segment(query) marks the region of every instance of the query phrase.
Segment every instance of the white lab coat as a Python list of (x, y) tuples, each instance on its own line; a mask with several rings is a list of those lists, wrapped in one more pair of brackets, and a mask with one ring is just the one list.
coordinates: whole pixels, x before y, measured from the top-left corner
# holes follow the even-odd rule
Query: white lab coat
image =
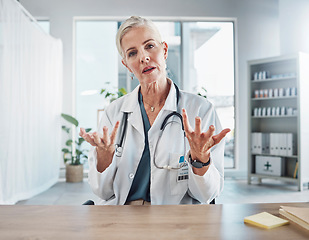
[[(184, 155), (184, 137), (180, 122), (178, 118), (174, 116), (169, 122), (173, 120), (179, 122), (170, 124), (164, 130), (160, 140), (158, 141), (161, 125), (165, 117), (170, 113), (177, 110), (176, 91), (175, 87), (172, 83), (170, 91), (165, 103), (148, 133), (151, 167), (150, 191), (151, 201), (151, 205), (176, 204), (209, 203), (212, 199), (217, 197), (223, 188), (224, 180), (224, 140), (212, 148), (210, 153), (211, 161), (209, 169), (203, 176), (199, 176), (193, 173), (192, 166), (188, 164), (189, 179), (177, 182), (178, 170), (173, 170), (159, 169), (154, 166), (154, 157), (158, 166), (170, 165), (176, 168), (179, 164), (179, 157)], [(104, 112), (100, 124), (99, 131), (102, 135), (103, 126), (107, 126), (111, 133), (116, 121), (120, 121), (116, 142), (119, 143), (120, 136), (122, 132), (122, 121), (124, 112), (129, 112), (128, 119), (127, 132), (124, 140), (122, 157), (117, 157), (115, 153), (112, 162), (108, 168), (103, 172), (99, 173), (96, 168), (96, 151), (93, 146), (89, 153), (89, 183), (94, 193), (99, 196), (102, 200), (99, 204), (110, 205), (121, 205), (125, 204), (135, 174), (144, 149), (144, 138), (143, 122), (138, 101), (138, 97), (139, 85), (135, 90), (111, 103)], [(202, 118), (202, 130), (205, 132), (212, 123), (215, 127), (215, 135), (221, 131), (221, 126), (218, 118), (213, 106), (207, 99), (193, 94), (180, 91), (180, 97), (178, 105), (178, 110), (181, 114), (181, 109), (185, 108), (187, 112), (191, 126), (194, 127), (195, 123), (195, 117), (198, 116)], [(189, 145), (186, 138), (187, 152), (185, 155), (185, 161), (188, 161)]]

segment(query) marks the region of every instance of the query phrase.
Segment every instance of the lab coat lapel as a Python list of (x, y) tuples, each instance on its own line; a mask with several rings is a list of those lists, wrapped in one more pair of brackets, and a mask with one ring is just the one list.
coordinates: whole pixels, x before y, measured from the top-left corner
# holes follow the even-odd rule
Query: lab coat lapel
[(177, 98), (176, 89), (173, 82), (171, 81), (173, 80), (168, 79), (171, 83), (171, 87), (168, 95), (164, 106), (163, 109), (164, 110), (166, 110), (170, 112), (176, 111), (178, 110), (177, 107)]
[(133, 111), (131, 115), (129, 115), (128, 120), (129, 124), (131, 124), (143, 137), (144, 135), (143, 123), (141, 113), (139, 106), (138, 105), (134, 111)]
[(141, 86), (137, 86), (128, 96), (126, 100), (121, 109), (122, 112), (127, 112), (129, 113), (128, 122), (131, 126), (137, 130), (143, 137), (144, 135), (143, 123), (142, 118), (140, 108), (138, 101), (138, 97), (139, 87)]

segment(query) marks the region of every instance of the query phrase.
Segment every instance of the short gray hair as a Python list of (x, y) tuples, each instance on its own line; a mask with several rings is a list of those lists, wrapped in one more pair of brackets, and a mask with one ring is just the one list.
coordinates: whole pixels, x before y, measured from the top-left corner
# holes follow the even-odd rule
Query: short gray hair
[(126, 21), (122, 23), (118, 30), (116, 37), (116, 45), (119, 53), (123, 58), (124, 56), (124, 55), (122, 51), (122, 45), (121, 47), (122, 40), (125, 34), (131, 30), (132, 28), (144, 26), (147, 27), (152, 30), (156, 34), (158, 39), (157, 39), (161, 44), (162, 40), (161, 39), (161, 35), (159, 31), (155, 25), (151, 20), (137, 16), (131, 16), (131, 17), (126, 20)]

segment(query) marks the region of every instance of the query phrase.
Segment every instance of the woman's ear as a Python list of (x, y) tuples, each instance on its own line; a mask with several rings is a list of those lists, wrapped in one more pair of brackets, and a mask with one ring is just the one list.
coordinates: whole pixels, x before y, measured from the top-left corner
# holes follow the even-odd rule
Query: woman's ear
[(163, 47), (164, 55), (164, 59), (166, 60), (168, 56), (168, 47), (167, 43), (163, 41), (162, 43)]
[(123, 60), (121, 61), (124, 66), (129, 70), (129, 72), (133, 73), (129, 67), (127, 65), (125, 59), (121, 59)]

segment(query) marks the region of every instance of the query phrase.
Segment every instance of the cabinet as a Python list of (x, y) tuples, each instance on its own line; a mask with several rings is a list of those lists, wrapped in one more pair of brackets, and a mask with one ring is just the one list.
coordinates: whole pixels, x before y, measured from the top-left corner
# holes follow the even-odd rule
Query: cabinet
[[(263, 178), (267, 178), (290, 182), (296, 185), (299, 191), (302, 191), (305, 183), (309, 183), (309, 56), (304, 53), (298, 53), (293, 55), (268, 58), (256, 60), (248, 61), (249, 96), (249, 105), (248, 138), (249, 142), (248, 147), (248, 182), (250, 185), (253, 178), (257, 178), (261, 184)], [(277, 151), (277, 152), (266, 150), (255, 152), (252, 145), (256, 143), (256, 133), (261, 133), (267, 136), (266, 147), (270, 148), (273, 143), (269, 139), (269, 135), (276, 135), (283, 137), (285, 132), (293, 136), (295, 147), (294, 151), (289, 153)], [(280, 157), (283, 161), (281, 162), (282, 174), (276, 176), (265, 173), (261, 174), (256, 168), (258, 160), (262, 158), (260, 156), (267, 156), (273, 159)]]

